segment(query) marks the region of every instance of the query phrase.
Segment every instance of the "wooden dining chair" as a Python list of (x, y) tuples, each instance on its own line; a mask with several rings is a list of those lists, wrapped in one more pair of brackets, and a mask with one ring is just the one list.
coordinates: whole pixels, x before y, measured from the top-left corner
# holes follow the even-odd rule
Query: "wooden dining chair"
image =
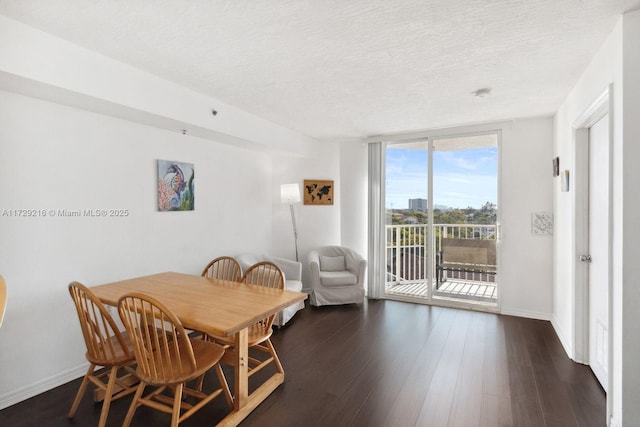
[[(190, 338), (179, 319), (164, 305), (154, 298), (138, 293), (130, 293), (120, 298), (118, 305), (119, 314), (132, 341), (137, 365), (137, 372), (140, 382), (124, 422), (123, 426), (129, 426), (137, 407), (143, 405), (171, 414), (171, 426), (175, 427), (220, 394), (224, 394), (229, 406), (233, 409), (233, 400), (219, 362), (224, 353), (224, 347), (212, 342)], [(208, 394), (200, 390), (186, 387), (187, 382), (202, 377), (211, 368), (215, 369), (220, 384), (219, 388)], [(184, 395), (191, 396), (199, 400), (197, 404), (193, 405), (182, 399)], [(155, 390), (143, 397), (143, 392), (147, 385), (156, 386)], [(167, 388), (171, 391), (170, 395), (162, 394)]]
[(0, 326), (2, 325), (7, 303), (7, 292), (6, 283), (2, 275), (0, 275)]
[[(257, 322), (250, 327), (248, 333), (248, 346), (258, 350), (267, 354), (267, 358), (262, 360), (249, 356), (249, 368), (248, 375), (251, 376), (272, 362), (274, 363), (278, 372), (285, 373), (270, 338), (273, 332), (273, 324), (276, 314), (270, 316)], [(261, 286), (279, 289), (284, 289), (284, 284), (285, 280), (283, 272), (276, 264), (267, 261), (263, 261), (250, 266), (245, 273), (242, 280), (244, 283)], [(225, 362), (230, 361), (235, 351), (233, 347), (235, 338), (232, 336), (227, 337), (213, 337), (213, 340), (223, 345), (226, 349), (225, 358)]]
[(222, 256), (214, 259), (205, 267), (201, 275), (203, 277), (234, 281), (240, 281), (242, 277), (242, 269), (239, 263), (235, 258), (227, 256)]
[[(130, 385), (137, 382), (132, 366), (134, 359), (134, 352), (128, 336), (125, 332), (120, 332), (114, 320), (100, 300), (86, 287), (78, 282), (71, 282), (68, 288), (76, 309), (87, 350), (86, 357), (90, 364), (77, 393), (67, 417), (73, 418), (90, 381), (105, 393), (99, 423), (100, 427), (105, 426), (111, 401), (132, 393), (136, 389)], [(111, 369), (97, 374), (93, 371), (99, 366)]]
[[(242, 268), (238, 261), (234, 258), (229, 256), (221, 256), (212, 260), (204, 269), (200, 276), (208, 278), (226, 280), (238, 282), (242, 280)], [(209, 340), (207, 334), (203, 333), (199, 336), (205, 340)], [(192, 336), (196, 336), (193, 333)]]

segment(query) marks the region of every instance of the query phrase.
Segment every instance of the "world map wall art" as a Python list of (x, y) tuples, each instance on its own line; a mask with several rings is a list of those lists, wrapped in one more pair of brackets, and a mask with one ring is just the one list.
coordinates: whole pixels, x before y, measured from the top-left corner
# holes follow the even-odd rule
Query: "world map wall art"
[(304, 180), (303, 195), (303, 201), (305, 205), (334, 205), (334, 180)]
[(157, 160), (158, 182), (158, 211), (194, 211), (194, 165), (190, 163), (162, 160)]

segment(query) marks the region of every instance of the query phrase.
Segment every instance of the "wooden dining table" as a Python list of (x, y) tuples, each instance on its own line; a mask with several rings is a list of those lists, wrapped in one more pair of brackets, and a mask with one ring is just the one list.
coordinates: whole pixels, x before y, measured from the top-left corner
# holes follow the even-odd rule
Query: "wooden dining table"
[(215, 336), (235, 336), (235, 349), (233, 363), (235, 373), (234, 380), (234, 409), (217, 426), (235, 426), (245, 418), (280, 385), (284, 382), (284, 373), (275, 373), (249, 394), (248, 375), (248, 328), (253, 324), (295, 303), (306, 299), (307, 295), (303, 293), (233, 282), (174, 272), (165, 272), (91, 287), (92, 292), (106, 305), (117, 306), (119, 298), (130, 292), (140, 292), (156, 298), (174, 312), (186, 328), (203, 332)]

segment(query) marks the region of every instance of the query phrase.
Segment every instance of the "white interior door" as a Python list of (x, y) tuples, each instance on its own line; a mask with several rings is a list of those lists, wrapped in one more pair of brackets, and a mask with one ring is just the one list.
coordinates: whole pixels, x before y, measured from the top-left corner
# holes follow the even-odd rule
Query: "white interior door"
[(589, 129), (589, 186), (588, 197), (589, 217), (588, 221), (589, 239), (589, 253), (591, 260), (588, 270), (589, 302), (589, 364), (606, 392), (608, 383), (608, 329), (609, 267), (609, 176), (609, 140), (608, 115), (605, 115)]

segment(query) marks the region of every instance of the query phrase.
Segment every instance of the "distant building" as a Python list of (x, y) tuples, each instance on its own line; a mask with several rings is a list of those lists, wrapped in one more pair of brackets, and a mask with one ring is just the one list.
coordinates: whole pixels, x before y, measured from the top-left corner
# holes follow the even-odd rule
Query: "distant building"
[(419, 199), (409, 199), (409, 210), (421, 211), (422, 212), (427, 212), (428, 208), (428, 206), (427, 199), (423, 199), (417, 198)]

